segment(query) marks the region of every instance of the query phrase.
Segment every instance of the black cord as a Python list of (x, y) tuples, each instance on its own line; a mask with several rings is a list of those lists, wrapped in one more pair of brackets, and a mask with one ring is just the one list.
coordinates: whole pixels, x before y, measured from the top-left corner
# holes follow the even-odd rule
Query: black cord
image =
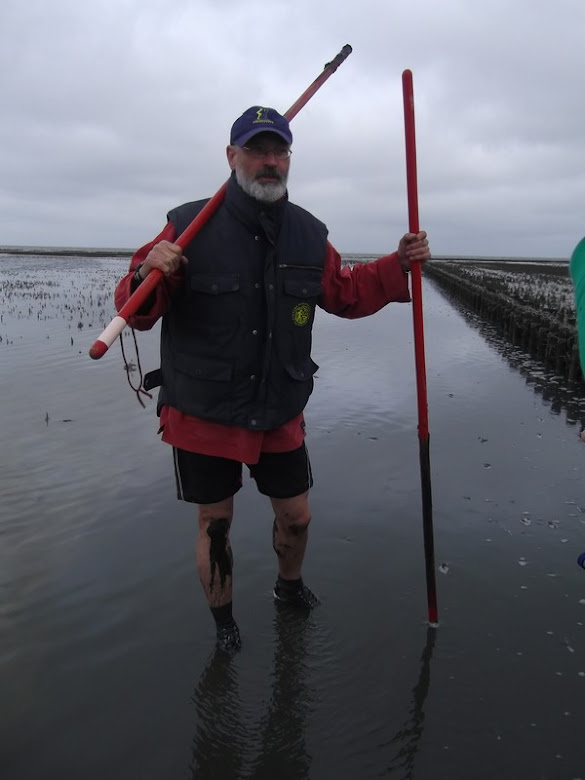
[(152, 394), (148, 393), (143, 387), (143, 375), (136, 336), (134, 328), (131, 327), (134, 343), (140, 382), (138, 387), (134, 386), (130, 378), (130, 374), (135, 368), (132, 363), (128, 363), (125, 352), (122, 332), (120, 335), (120, 342), (123, 359), (129, 385), (135, 393), (138, 401), (143, 408), (146, 408), (144, 402), (141, 397), (141, 394), (146, 396), (150, 399), (152, 399)]

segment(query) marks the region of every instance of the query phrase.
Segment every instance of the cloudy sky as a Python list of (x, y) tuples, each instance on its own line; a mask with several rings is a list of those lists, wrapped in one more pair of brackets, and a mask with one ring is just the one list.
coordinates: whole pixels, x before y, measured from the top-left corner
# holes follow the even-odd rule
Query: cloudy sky
[(401, 73), (408, 67), (414, 73), (420, 224), (428, 230), (435, 255), (565, 257), (585, 234), (585, 1), (576, 0), (355, 0), (4, 0), (0, 5), (0, 245), (137, 247), (158, 233), (171, 206), (213, 194), (228, 176), (225, 148), (231, 123), (247, 106), (264, 103), (285, 112), (346, 43), (354, 52), (293, 120), (294, 142), (289, 196), (328, 224), (332, 243), (341, 251), (381, 253), (392, 250), (407, 224)]

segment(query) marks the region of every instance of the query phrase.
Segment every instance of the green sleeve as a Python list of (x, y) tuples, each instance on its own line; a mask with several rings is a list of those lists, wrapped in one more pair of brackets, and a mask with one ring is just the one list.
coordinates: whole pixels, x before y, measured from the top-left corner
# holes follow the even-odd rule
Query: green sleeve
[(581, 368), (585, 376), (585, 238), (583, 238), (577, 246), (574, 251), (571, 258), (569, 268), (570, 275), (573, 280), (577, 321), (579, 351)]

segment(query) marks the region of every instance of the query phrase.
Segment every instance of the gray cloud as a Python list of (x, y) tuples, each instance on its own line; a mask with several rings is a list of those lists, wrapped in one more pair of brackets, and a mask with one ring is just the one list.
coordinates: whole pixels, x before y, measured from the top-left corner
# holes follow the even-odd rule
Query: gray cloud
[(421, 226), (428, 228), (435, 254), (567, 256), (584, 233), (585, 175), (582, 168), (585, 112), (581, 99), (582, 31), (585, 27), (585, 5), (579, 0), (464, 3), (459, 0), (414, 0), (399, 5), (366, 0), (358, 4), (301, 0), (295, 2), (151, 0), (4, 1), (0, 10), (0, 56), (3, 121), (0, 125), (0, 244), (117, 246), (136, 247), (153, 237), (164, 224), (167, 209), (181, 202), (213, 194), (229, 174), (224, 151), (231, 122), (246, 106), (260, 102), (286, 110), (346, 42), (355, 52), (292, 122), (295, 139), (290, 184), (290, 197), (327, 222), (332, 242), (342, 251), (389, 252), (407, 227), (401, 73), (409, 67), (414, 75)]

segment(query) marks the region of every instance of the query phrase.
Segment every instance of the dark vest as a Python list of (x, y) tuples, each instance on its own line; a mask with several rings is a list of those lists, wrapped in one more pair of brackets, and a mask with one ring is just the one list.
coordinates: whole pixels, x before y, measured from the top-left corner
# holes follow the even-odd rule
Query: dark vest
[[(313, 389), (313, 374), (318, 368), (311, 358), (311, 341), (315, 307), (319, 299), (326, 252), (327, 228), (309, 213), (286, 200), (270, 205), (260, 203), (243, 192), (233, 177), (229, 181), (225, 199), (210, 220), (198, 233), (186, 249), (185, 284), (162, 321), (161, 344), (162, 385), (158, 405), (168, 404), (187, 414), (208, 420), (255, 430), (269, 430), (279, 427), (303, 410)], [(179, 236), (207, 201), (199, 201), (185, 204), (171, 211), (168, 216)]]

